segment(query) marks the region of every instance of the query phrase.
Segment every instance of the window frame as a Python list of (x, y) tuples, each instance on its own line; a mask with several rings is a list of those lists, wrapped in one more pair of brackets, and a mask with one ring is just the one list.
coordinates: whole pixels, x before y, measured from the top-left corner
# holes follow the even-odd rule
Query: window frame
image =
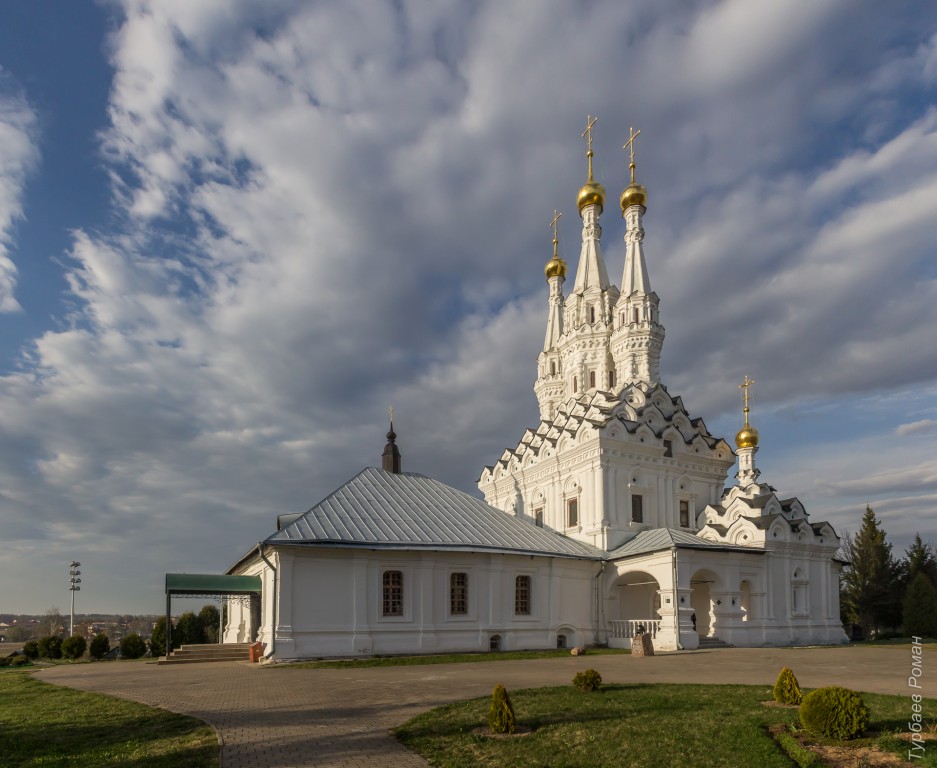
[(643, 513), (644, 509), (643, 500), (644, 498), (642, 494), (631, 494), (631, 523), (644, 524)]
[[(578, 503), (579, 495), (566, 499), (565, 521), (567, 529), (578, 528), (580, 524), (579, 519)], [(574, 518), (572, 518), (570, 513), (572, 511)]]
[[(404, 571), (399, 569), (387, 569), (382, 571), (382, 618), (389, 618), (396, 619), (405, 617), (404, 592)], [(396, 575), (398, 584), (392, 583)]]
[[(450, 573), (449, 586), (449, 612), (450, 616), (466, 617), (469, 615), (469, 575), (467, 571), (454, 571)], [(456, 583), (461, 580), (461, 584)]]
[(531, 574), (517, 574), (515, 578), (514, 601), (514, 616), (530, 617), (534, 615), (532, 609), (533, 603), (532, 596), (533, 592), (532, 585), (533, 580)]

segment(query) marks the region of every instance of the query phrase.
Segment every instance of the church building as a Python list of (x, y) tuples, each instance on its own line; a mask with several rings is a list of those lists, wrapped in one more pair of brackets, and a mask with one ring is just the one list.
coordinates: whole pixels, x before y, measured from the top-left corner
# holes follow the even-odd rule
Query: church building
[[(553, 218), (553, 255), (544, 268), (548, 286), (546, 331), (534, 385), (540, 421), (481, 473), (478, 483), (484, 501), (424, 476), (403, 472), (392, 421), (380, 469), (368, 467), (305, 513), (279, 516), (276, 530), (232, 566), (228, 574), (259, 575), (263, 584), (260, 615), (232, 602), (224, 636), (227, 643), (258, 637), (270, 659), (551, 648), (594, 643), (628, 648), (636, 631), (650, 631), (659, 650), (679, 650), (718, 645), (750, 646), (846, 643), (839, 612), (839, 538), (828, 523), (812, 523), (799, 499), (779, 497), (756, 467), (759, 433), (750, 422), (750, 378), (742, 382), (744, 424), (735, 438), (736, 451), (686, 410), (680, 397), (670, 394), (660, 379), (660, 360), (665, 334), (643, 247), (647, 192), (635, 179), (634, 131), (629, 135), (630, 181), (618, 200), (625, 223), (625, 258), (620, 288), (610, 281), (601, 246), (605, 188), (593, 179), (592, 118), (586, 124), (588, 176), (576, 199), (582, 224), (580, 253), (572, 289), (564, 294), (568, 266), (558, 254), (558, 213)], [(728, 471), (738, 463), (734, 484), (725, 487)]]

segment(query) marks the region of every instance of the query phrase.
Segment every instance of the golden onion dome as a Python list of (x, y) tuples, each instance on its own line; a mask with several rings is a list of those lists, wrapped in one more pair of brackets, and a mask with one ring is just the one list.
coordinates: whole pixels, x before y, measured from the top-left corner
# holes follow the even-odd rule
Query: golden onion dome
[(587, 205), (598, 205), (600, 209), (604, 208), (606, 196), (605, 187), (592, 179), (590, 174), (589, 180), (580, 188), (577, 198), (577, 207), (580, 214)]
[(759, 438), (758, 430), (754, 426), (746, 425), (736, 435), (735, 441), (738, 448), (754, 448), (758, 446)]
[(567, 265), (565, 261), (557, 256), (555, 254), (547, 263), (544, 270), (546, 278), (549, 279), (557, 276), (565, 278), (567, 269)]
[(622, 193), (620, 199), (620, 206), (623, 214), (630, 206), (639, 205), (646, 208), (647, 196), (647, 191), (642, 185), (635, 183), (631, 183)]

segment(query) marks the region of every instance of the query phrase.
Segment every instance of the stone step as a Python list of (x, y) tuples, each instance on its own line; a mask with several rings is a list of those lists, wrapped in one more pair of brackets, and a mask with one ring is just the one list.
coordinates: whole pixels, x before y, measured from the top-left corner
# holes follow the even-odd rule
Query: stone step
[(187, 644), (174, 651), (168, 658), (159, 658), (158, 664), (198, 663), (232, 661), (248, 661), (250, 644), (244, 643), (235, 644)]
[(699, 648), (702, 649), (729, 648), (735, 647), (716, 637), (701, 637), (699, 640)]

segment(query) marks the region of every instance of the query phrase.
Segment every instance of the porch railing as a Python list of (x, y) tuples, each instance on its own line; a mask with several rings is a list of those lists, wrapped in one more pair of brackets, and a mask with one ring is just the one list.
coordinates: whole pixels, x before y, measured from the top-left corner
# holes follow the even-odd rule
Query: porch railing
[(630, 639), (634, 637), (640, 626), (646, 633), (650, 633), (652, 638), (656, 638), (661, 623), (661, 619), (635, 619), (633, 620), (612, 620), (608, 622), (609, 626), (609, 638), (616, 639)]

